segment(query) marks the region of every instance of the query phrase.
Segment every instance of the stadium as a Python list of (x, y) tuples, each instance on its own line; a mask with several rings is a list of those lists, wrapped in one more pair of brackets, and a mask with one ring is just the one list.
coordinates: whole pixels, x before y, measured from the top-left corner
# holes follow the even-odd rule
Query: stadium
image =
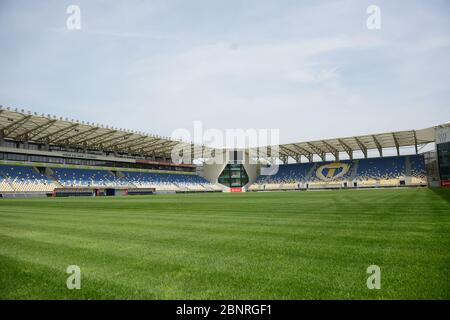
[[(116, 196), (124, 195), (199, 192), (226, 192), (377, 188), (402, 187), (444, 187), (450, 184), (448, 160), (450, 125), (444, 124), (429, 128), (333, 139), (266, 146), (241, 150), (215, 149), (204, 145), (200, 146), (164, 137), (75, 121), (0, 107), (2, 145), (1, 150), (1, 197)], [(172, 151), (181, 145), (191, 153), (189, 163), (176, 163)], [(260, 170), (272, 163), (276, 163), (277, 171), (263, 175)], [(422, 154), (418, 151), (432, 143), (436, 148)], [(394, 149), (395, 155), (383, 156), (386, 150)], [(269, 152), (259, 152), (262, 147), (269, 148)], [(201, 158), (201, 165), (193, 164)], [(358, 152), (362, 158), (353, 158)], [(276, 150), (277, 162), (273, 161)], [(216, 160), (211, 163), (207, 156)]]
[[(261, 147), (231, 150), (200, 146), (156, 135), (104, 126), (6, 107), (0, 107), (0, 175), (1, 299), (337, 299), (448, 299), (449, 226), (450, 192), (445, 187), (450, 186), (450, 127), (448, 123), (428, 128), (276, 145), (277, 154), (260, 152)], [(367, 290), (367, 267), (371, 265), (379, 265), (383, 273), (383, 290)], [(67, 290), (65, 268), (70, 265), (78, 265), (82, 273), (82, 290)], [(181, 144), (189, 150), (192, 163), (172, 161), (172, 149)], [(225, 161), (209, 163), (204, 154), (220, 155)], [(277, 164), (277, 170), (268, 176), (261, 173), (272, 162)]]
[(346, 317), (396, 305), (404, 312), (431, 314), (450, 300), (450, 4), (449, 0), (419, 1), (404, 0), (388, 1), (337, 0), (333, 1), (251, 0), (210, 1), (206, 0), (38, 1), (0, 0), (0, 308), (15, 314), (45, 309), (44, 314), (92, 316), (93, 308), (127, 317), (138, 311), (153, 318), (161, 311), (163, 318), (281, 318), (329, 312), (335, 317), (343, 307)]

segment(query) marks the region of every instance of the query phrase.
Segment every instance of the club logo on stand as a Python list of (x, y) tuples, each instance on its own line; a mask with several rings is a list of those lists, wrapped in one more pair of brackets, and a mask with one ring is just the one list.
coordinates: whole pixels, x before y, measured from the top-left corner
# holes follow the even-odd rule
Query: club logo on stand
[(348, 172), (350, 167), (349, 164), (345, 163), (328, 163), (330, 164), (325, 164), (320, 166), (316, 171), (316, 175), (320, 180), (325, 181), (332, 181), (337, 179), (343, 176)]

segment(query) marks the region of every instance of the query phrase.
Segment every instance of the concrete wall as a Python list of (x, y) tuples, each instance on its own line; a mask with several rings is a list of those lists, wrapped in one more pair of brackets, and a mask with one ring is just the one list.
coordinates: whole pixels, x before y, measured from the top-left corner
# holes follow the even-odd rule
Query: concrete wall
[(247, 151), (245, 154), (244, 160), (245, 159), (243, 164), (244, 168), (246, 171), (249, 178), (249, 183), (244, 187), (248, 187), (256, 180), (260, 173), (260, 164), (256, 164), (250, 163), (249, 159), (249, 155)]
[(221, 173), (227, 164), (229, 160), (229, 152), (223, 152), (222, 154), (218, 155), (216, 155), (217, 160), (213, 163), (208, 163), (208, 161), (204, 163), (203, 168), (203, 177), (209, 181), (213, 183), (217, 183), (218, 182), (218, 178)]

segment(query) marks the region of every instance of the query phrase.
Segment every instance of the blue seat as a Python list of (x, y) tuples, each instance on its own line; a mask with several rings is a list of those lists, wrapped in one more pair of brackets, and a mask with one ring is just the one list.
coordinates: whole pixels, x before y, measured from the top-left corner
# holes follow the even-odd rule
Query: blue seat
[[(373, 158), (353, 160), (344, 160), (336, 162), (328, 162), (285, 164), (279, 165), (279, 170), (275, 175), (267, 176), (260, 175), (255, 182), (258, 184), (272, 184), (295, 183), (304, 182), (304, 183), (324, 181), (333, 182), (340, 182), (354, 180), (390, 180), (388, 179), (398, 180), (406, 176), (406, 165), (407, 157), (409, 157), (412, 177), (425, 178), (426, 176), (425, 164), (423, 155), (412, 155), (408, 156), (398, 156), (378, 158)], [(326, 166), (329, 165), (333, 171), (325, 180), (323, 172), (327, 173), (331, 169)], [(346, 173), (340, 174), (344, 166), (345, 166)], [(323, 170), (322, 174), (318, 173), (319, 170)], [(343, 167), (338, 166), (343, 163)], [(335, 179), (332, 178), (335, 174)], [(338, 163), (333, 167), (332, 165)]]
[(172, 183), (181, 184), (209, 184), (210, 182), (204, 178), (194, 174), (179, 174), (165, 173), (149, 172), (145, 172), (123, 171), (126, 180), (132, 183), (146, 184), (160, 184), (164, 183), (168, 184)]
[(63, 186), (114, 186), (123, 184), (110, 172), (106, 170), (90, 169), (83, 169), (61, 168), (53, 168), (54, 176)]
[(53, 181), (46, 176), (37, 172), (33, 167), (27, 166), (5, 165), (1, 164), (0, 167), (0, 175), (15, 182), (28, 183), (50, 183)]

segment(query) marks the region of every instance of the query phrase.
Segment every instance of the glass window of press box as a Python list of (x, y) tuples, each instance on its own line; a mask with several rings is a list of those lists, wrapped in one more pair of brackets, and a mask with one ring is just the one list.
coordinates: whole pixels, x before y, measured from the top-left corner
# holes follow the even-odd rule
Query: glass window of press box
[(445, 142), (447, 143), (437, 144), (438, 161), (439, 169), (439, 171), (441, 180), (450, 180), (450, 142)]

